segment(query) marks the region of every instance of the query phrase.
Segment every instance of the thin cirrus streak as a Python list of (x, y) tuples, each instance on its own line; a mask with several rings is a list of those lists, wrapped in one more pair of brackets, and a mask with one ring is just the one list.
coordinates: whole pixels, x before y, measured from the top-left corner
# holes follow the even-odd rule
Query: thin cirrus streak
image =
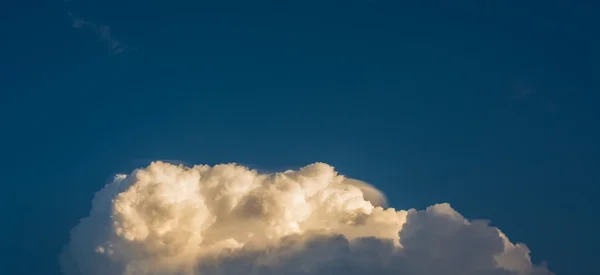
[(98, 40), (106, 45), (108, 51), (112, 54), (117, 54), (122, 52), (128, 49), (123, 44), (112, 36), (110, 27), (106, 25), (93, 23), (83, 19), (75, 16), (71, 13), (67, 13), (72, 23), (71, 26), (76, 29), (90, 30), (96, 33)]
[(358, 184), (338, 173), (329, 164), (317, 163), (295, 170), (266, 174), (235, 164), (185, 166), (153, 161), (148, 167), (135, 170), (127, 175), (120, 174), (95, 195), (89, 215), (73, 228), (70, 240), (61, 256), (63, 271), (68, 275), (102, 275), (106, 274), (153, 275), (183, 274), (200, 275), (351, 274), (375, 274), (436, 275), (449, 274), (478, 275), (552, 275), (546, 266), (532, 264), (528, 249), (524, 244), (514, 244), (498, 229), (478, 220), (468, 220), (446, 203), (437, 204), (422, 210), (398, 210), (385, 206), (385, 197), (375, 188), (365, 183)]

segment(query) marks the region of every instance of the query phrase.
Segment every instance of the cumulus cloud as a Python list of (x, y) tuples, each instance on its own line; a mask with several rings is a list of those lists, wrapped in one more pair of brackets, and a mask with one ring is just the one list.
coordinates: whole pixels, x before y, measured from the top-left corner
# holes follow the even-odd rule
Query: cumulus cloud
[(138, 275), (228, 275), (325, 274), (482, 275), (553, 275), (546, 267), (532, 264), (525, 244), (514, 244), (499, 230), (483, 221), (469, 221), (446, 203), (434, 205), (422, 210), (398, 210), (388, 207), (383, 194), (368, 184), (341, 176), (328, 164), (316, 163), (294, 171), (266, 174), (236, 164), (184, 166), (155, 161), (146, 168), (136, 170), (128, 175), (119, 175), (95, 195), (89, 216), (76, 225), (61, 257), (63, 271), (68, 275), (98, 275), (115, 274)]

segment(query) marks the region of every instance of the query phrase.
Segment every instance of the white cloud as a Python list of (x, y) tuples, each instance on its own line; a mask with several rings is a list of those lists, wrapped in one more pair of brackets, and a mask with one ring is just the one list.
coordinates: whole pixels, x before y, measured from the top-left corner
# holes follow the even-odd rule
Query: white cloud
[(119, 175), (95, 195), (90, 214), (72, 230), (71, 239), (61, 258), (66, 275), (92, 275), (119, 274), (138, 275), (197, 274), (201, 275), (276, 274), (383, 274), (430, 275), (454, 274), (469, 275), (546, 275), (553, 274), (544, 267), (531, 264), (528, 248), (522, 244), (513, 244), (497, 229), (482, 221), (468, 221), (448, 204), (438, 204), (421, 211), (385, 208), (385, 197), (371, 185), (340, 176), (329, 164), (314, 163), (299, 170), (266, 175), (235, 164), (189, 167), (161, 162), (155, 162), (145, 168), (136, 170), (128, 175)]

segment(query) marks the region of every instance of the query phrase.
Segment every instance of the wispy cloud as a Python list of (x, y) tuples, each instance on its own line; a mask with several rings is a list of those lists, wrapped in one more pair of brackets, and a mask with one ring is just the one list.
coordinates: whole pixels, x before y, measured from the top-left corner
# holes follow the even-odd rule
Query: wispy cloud
[(523, 83), (517, 83), (514, 87), (514, 92), (511, 98), (516, 99), (520, 99), (525, 98), (530, 96), (536, 92), (535, 88), (530, 85), (527, 85)]
[(515, 101), (527, 101), (531, 103), (535, 103), (540, 105), (546, 108), (552, 112), (558, 111), (558, 105), (555, 101), (550, 98), (548, 94), (544, 93), (531, 83), (529, 82), (522, 81), (518, 82), (513, 82), (511, 89), (512, 94), (511, 94), (510, 98)]
[(72, 22), (71, 26), (74, 28), (92, 31), (96, 33), (98, 37), (98, 41), (102, 43), (106, 44), (108, 51), (112, 54), (117, 54), (122, 52), (127, 49), (122, 43), (111, 35), (111, 28), (107, 25), (99, 24), (91, 22), (79, 17), (74, 16), (72, 13), (68, 13), (69, 16)]

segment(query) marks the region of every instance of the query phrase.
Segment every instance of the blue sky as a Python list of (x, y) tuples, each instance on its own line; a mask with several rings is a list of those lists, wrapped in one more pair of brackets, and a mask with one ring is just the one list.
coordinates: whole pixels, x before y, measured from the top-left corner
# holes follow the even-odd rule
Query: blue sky
[(56, 259), (74, 224), (88, 212), (92, 196), (114, 173), (125, 172), (157, 159), (213, 164), (233, 161), (272, 172), (320, 161), (329, 163), (344, 174), (370, 182), (385, 192), (392, 206), (400, 208), (422, 208), (437, 202), (448, 202), (467, 217), (489, 219), (516, 241), (528, 243), (535, 263), (545, 259), (556, 274), (592, 274), (598, 243), (593, 199), (598, 190), (600, 156), (599, 63), (598, 5), (575, 1), (435, 1), (417, 4), (400, 1), (211, 1), (207, 3), (160, 1), (79, 1), (13, 5), (1, 29), (6, 40), (0, 45), (0, 75), (3, 171), (6, 198), (2, 200), (8, 222), (1, 230), (9, 249), (8, 274), (60, 274)]

